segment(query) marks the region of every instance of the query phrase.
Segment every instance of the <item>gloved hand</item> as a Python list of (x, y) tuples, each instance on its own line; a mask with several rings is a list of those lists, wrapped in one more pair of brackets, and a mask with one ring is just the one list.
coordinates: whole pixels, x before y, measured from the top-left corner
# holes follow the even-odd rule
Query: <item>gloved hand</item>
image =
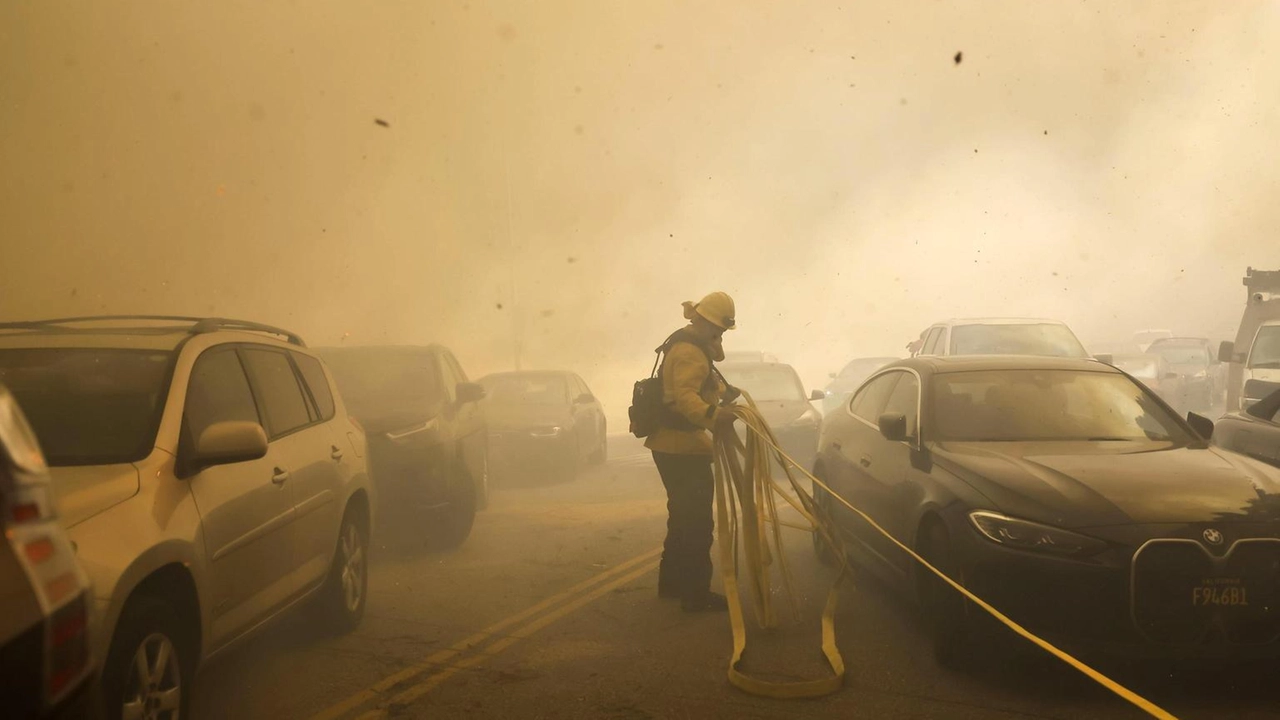
[(737, 418), (736, 414), (732, 412), (729, 408), (723, 408), (716, 414), (714, 432), (732, 431), (734, 422)]
[(732, 386), (728, 386), (721, 399), (721, 406), (727, 406), (733, 404), (742, 394), (738, 388)]

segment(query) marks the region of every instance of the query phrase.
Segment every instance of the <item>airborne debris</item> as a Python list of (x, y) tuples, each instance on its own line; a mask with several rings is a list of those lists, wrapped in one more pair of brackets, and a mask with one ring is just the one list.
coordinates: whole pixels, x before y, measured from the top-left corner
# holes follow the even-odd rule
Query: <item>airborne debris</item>
[(374, 122), (378, 125), (385, 128), (390, 128), (389, 122), (383, 119), (379, 118), (375, 118)]
[(957, 65), (961, 64), (963, 56), (963, 52), (959, 51), (954, 55), (954, 63)]

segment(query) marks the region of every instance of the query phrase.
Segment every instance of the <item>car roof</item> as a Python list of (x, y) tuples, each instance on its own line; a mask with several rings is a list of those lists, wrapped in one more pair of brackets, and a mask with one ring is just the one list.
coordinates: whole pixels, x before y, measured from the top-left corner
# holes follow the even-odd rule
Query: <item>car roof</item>
[(1192, 345), (1207, 345), (1212, 343), (1208, 338), (1186, 337), (1171, 337), (1169, 338), (1160, 338), (1155, 340), (1152, 344), (1152, 346), (1158, 345), (1163, 346)]
[(525, 377), (571, 377), (577, 375), (574, 372), (565, 370), (522, 370), (520, 371), (505, 371), (488, 374), (479, 379), (482, 380), (496, 378)]
[(1043, 324), (1066, 325), (1064, 321), (1053, 319), (1022, 317), (978, 317), (976, 318), (953, 318), (934, 323), (929, 327), (940, 326), (973, 325), (1001, 325), (1024, 324)]
[(93, 348), (173, 351), (190, 337), (215, 333), (230, 340), (306, 347), (301, 338), (290, 331), (254, 322), (219, 318), (204, 318), (169, 316), (91, 316), (82, 317), (0, 323), (0, 348)]
[(953, 356), (922, 356), (901, 360), (886, 366), (883, 370), (902, 367), (935, 374), (976, 371), (999, 370), (1079, 370), (1110, 373), (1119, 373), (1120, 371), (1102, 362), (1088, 358), (1067, 358), (1021, 355), (955, 355)]
[(753, 361), (734, 361), (730, 362), (722, 362), (717, 365), (722, 368), (747, 368), (751, 367), (762, 368), (784, 368), (794, 371), (794, 367), (787, 363), (764, 361), (757, 362)]

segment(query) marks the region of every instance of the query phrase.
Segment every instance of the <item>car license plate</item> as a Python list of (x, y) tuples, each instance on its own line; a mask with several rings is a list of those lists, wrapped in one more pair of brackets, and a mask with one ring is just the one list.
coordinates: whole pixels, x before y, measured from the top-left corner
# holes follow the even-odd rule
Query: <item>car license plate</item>
[(1191, 604), (1195, 607), (1244, 607), (1249, 606), (1248, 588), (1240, 578), (1206, 578), (1197, 586), (1191, 587)]

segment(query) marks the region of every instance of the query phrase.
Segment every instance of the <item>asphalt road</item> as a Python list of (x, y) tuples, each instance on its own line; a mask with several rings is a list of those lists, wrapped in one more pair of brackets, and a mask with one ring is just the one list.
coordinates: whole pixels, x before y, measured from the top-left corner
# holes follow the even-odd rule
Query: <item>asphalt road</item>
[[(746, 695), (725, 679), (732, 638), (726, 614), (684, 614), (676, 603), (657, 599), (655, 563), (664, 532), (665, 496), (650, 459), (631, 438), (616, 438), (608, 465), (585, 471), (576, 478), (509, 477), (463, 547), (450, 553), (426, 553), (405, 533), (383, 532), (376, 538), (367, 617), (356, 632), (336, 637), (306, 613), (297, 613), (202, 671), (194, 702), (195, 718), (541, 718), (1141, 718), (1147, 716), (1060, 663), (1031, 650), (987, 667), (959, 673), (937, 668), (915, 609), (872, 581), (859, 579), (841, 589), (836, 631), (847, 669), (843, 690), (816, 700), (769, 700)], [(1280, 718), (1280, 666), (1178, 666), (1105, 662), (1107, 674), (1182, 718)], [(751, 627), (745, 670), (768, 679), (818, 678), (827, 671), (820, 655), (818, 618), (835, 573), (815, 561), (807, 534), (788, 530), (784, 548), (796, 580), (798, 615), (770, 633)]]

